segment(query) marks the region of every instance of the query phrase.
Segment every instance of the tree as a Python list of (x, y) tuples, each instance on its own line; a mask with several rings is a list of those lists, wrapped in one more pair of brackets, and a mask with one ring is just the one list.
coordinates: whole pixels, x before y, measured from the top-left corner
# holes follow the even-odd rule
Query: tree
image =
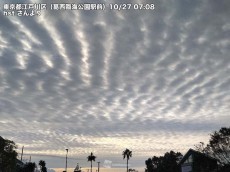
[(145, 161), (146, 167), (145, 172), (153, 172), (154, 170), (154, 168), (153, 163), (151, 158), (149, 158), (149, 159)]
[(39, 167), (40, 165), (41, 172), (47, 172), (46, 164), (45, 161), (41, 160), (39, 162)]
[(87, 157), (88, 161), (91, 161), (91, 172), (92, 172), (92, 161), (95, 161), (96, 157), (96, 155), (95, 157), (91, 151), (91, 154)]
[(35, 168), (36, 168), (36, 164), (34, 162), (32, 163), (33, 162), (28, 162), (28, 164), (27, 162), (23, 168), (23, 172), (34, 172)]
[(146, 172), (180, 172), (180, 166), (178, 165), (179, 161), (182, 156), (183, 155), (179, 152), (175, 153), (174, 151), (170, 151), (165, 153), (164, 156), (158, 156), (160, 157), (154, 156), (151, 158), (153, 159), (149, 158), (149, 159), (145, 161), (146, 165)]
[(209, 144), (207, 146), (209, 152), (214, 155), (215, 158), (219, 159), (222, 164), (230, 164), (230, 127), (228, 128), (224, 128), (226, 127), (222, 128), (217, 132), (216, 130), (212, 135), (211, 133), (211, 139), (210, 137)]
[[(221, 168), (229, 170), (230, 168), (230, 126), (229, 128), (225, 127), (223, 127), (218, 131), (216, 131), (210, 135), (210, 138), (208, 144), (206, 145), (202, 142), (201, 142), (197, 145), (195, 145), (196, 150), (200, 152), (205, 153), (217, 159), (220, 164)], [(224, 171), (223, 169), (222, 171)]]
[(15, 169), (16, 167), (17, 152), (15, 151), (17, 147), (14, 142), (10, 140), (4, 139), (0, 136), (0, 158), (1, 164), (2, 166), (0, 170), (5, 171), (11, 171)]
[(180, 166), (178, 165), (179, 161), (182, 156), (182, 154), (178, 152), (176, 153), (173, 151), (171, 151), (168, 153), (169, 152), (165, 153), (165, 154), (163, 158), (164, 170), (166, 172), (166, 171), (171, 172), (180, 172)]
[(34, 171), (36, 167), (36, 163), (32, 162), (34, 163), (30, 162), (28, 162), (23, 165), (21, 165), (17, 166), (16, 171), (17, 172), (34, 172)]
[(127, 172), (128, 172), (128, 161), (132, 156), (132, 151), (130, 151), (130, 150), (126, 148), (123, 152), (122, 155), (123, 155), (123, 159), (127, 158)]

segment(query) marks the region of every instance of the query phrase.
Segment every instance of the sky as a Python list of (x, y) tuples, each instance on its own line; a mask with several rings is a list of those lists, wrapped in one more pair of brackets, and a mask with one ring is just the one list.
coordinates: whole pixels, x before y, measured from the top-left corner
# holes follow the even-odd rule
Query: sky
[[(43, 158), (49, 167), (61, 168), (65, 166), (66, 147), (68, 149), (69, 167), (74, 167), (78, 161), (85, 166), (89, 165), (86, 158), (92, 151), (97, 157), (96, 161), (126, 164), (121, 154), (126, 147), (134, 152), (130, 162), (133, 166), (145, 166), (145, 160), (155, 155), (159, 156), (170, 150), (185, 152), (200, 142), (207, 143), (210, 133), (224, 126), (229, 127), (230, 115), (230, 19), (230, 0), (217, 0), (134, 0), (130, 1), (96, 0), (55, 1), (49, 2), (34, 0), (2, 0), (0, 6), (0, 136), (14, 141), (18, 146), (18, 152), (24, 146), (24, 158), (32, 157), (32, 162)], [(6, 16), (3, 7), (4, 3), (47, 3), (47, 10), (42, 10), (40, 16), (27, 17)], [(49, 10), (50, 4), (59, 2), (70, 3), (98, 3), (106, 5), (104, 10)], [(115, 10), (110, 8), (110, 4), (122, 4), (132, 3), (130, 9)], [(133, 9), (135, 4), (141, 6), (140, 4), (154, 4), (154, 9)]]

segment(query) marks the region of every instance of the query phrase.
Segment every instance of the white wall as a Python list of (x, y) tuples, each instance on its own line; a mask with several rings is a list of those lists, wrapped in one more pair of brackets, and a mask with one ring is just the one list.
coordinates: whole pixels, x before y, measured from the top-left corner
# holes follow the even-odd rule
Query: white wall
[(192, 172), (192, 166), (190, 165), (186, 166), (182, 166), (182, 168), (181, 166), (182, 172)]

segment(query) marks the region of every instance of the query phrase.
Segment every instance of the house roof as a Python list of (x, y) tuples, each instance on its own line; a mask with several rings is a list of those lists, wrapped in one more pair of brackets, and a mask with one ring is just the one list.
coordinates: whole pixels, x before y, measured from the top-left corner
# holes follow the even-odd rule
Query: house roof
[(20, 165), (24, 165), (24, 164), (21, 160), (17, 159), (16, 160), (16, 164)]
[(209, 159), (217, 161), (218, 160), (204, 153), (199, 152), (192, 149), (189, 149), (188, 151), (183, 157), (180, 161), (179, 164), (181, 164), (185, 162), (191, 154), (194, 154), (205, 157)]

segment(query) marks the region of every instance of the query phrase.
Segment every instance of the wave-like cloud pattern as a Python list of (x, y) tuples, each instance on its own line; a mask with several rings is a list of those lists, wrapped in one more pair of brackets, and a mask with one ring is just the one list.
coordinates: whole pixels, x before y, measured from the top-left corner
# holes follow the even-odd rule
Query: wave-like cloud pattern
[[(209, 133), (229, 124), (230, 80), (229, 74), (230, 68), (230, 60), (229, 56), (230, 44), (228, 37), (230, 33), (230, 4), (227, 0), (219, 1), (162, 1), (155, 1), (156, 10), (111, 10), (107, 9), (103, 11), (45, 11), (38, 17), (7, 17), (0, 13), (0, 33), (1, 37), (0, 44), (0, 124), (1, 135), (7, 138), (12, 139), (21, 146), (25, 145), (28, 153), (46, 155), (63, 155), (64, 148), (70, 148), (72, 157), (85, 157), (91, 150), (100, 157), (119, 157), (123, 149), (127, 147), (133, 150), (135, 155), (143, 160), (153, 155), (159, 155), (171, 149), (184, 152), (195, 144), (201, 141), (207, 141)], [(99, 1), (107, 5), (113, 1)], [(132, 1), (132, 3), (144, 3), (143, 1)], [(144, 1), (149, 4), (154, 1)]]

